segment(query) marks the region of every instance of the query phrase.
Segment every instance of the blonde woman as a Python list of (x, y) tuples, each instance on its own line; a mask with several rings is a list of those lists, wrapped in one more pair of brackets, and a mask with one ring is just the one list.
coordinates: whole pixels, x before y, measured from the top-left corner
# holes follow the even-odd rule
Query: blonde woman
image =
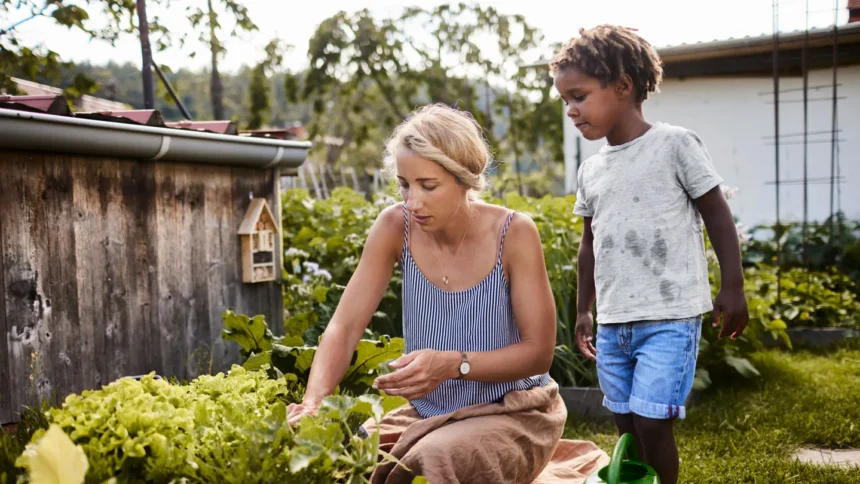
[(548, 373), (554, 353), (556, 314), (537, 227), (529, 217), (478, 201), (490, 155), (480, 127), (469, 114), (441, 105), (430, 105), (417, 110), (397, 128), (387, 144), (385, 163), (399, 183), (403, 202), (385, 209), (372, 226), (359, 264), (324, 335), (313, 363), (303, 403), (289, 407), (289, 425), (316, 411), (324, 397), (332, 393), (345, 374), (352, 355), (388, 284), (395, 264), (400, 264), (403, 275), (403, 327), (407, 354), (389, 365), (396, 371), (376, 379), (374, 386), (388, 394), (406, 397), (411, 403), (389, 415), (379, 426), (383, 448), (399, 458), (404, 466), (382, 466), (372, 475), (373, 482), (411, 482), (413, 475), (423, 475), (431, 482), (532, 482), (549, 462), (561, 436), (567, 412)]

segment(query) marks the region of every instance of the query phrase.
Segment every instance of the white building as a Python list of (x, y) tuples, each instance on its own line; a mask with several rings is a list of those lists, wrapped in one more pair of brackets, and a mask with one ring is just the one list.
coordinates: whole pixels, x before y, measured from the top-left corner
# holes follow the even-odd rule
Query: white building
[[(717, 169), (725, 180), (725, 186), (739, 189), (730, 202), (734, 215), (747, 225), (774, 222), (776, 214), (776, 179), (774, 133), (773, 36), (718, 41), (657, 49), (664, 63), (665, 77), (659, 93), (652, 95), (642, 106), (647, 119), (683, 126), (698, 132), (705, 142)], [(833, 53), (834, 37), (832, 29), (810, 30), (807, 56), (808, 68), (808, 208), (810, 220), (825, 220), (830, 213), (833, 94)], [(803, 220), (803, 86), (801, 66), (804, 31), (780, 35), (779, 48), (780, 215), (782, 220)], [(838, 28), (837, 111), (837, 155), (839, 175), (834, 192), (836, 204), (852, 219), (860, 219), (860, 22), (853, 22)], [(564, 120), (565, 190), (575, 194), (577, 166), (600, 148), (606, 140), (590, 142), (582, 138), (568, 118)]]

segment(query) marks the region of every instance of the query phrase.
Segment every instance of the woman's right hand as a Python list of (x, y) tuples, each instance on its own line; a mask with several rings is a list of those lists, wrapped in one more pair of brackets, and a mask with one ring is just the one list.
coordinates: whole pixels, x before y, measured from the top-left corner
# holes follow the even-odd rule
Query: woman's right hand
[(315, 415), (320, 406), (320, 402), (314, 401), (304, 401), (298, 404), (294, 403), (290, 404), (287, 409), (288, 411), (287, 418), (288, 424), (292, 427), (307, 415), (311, 416)]

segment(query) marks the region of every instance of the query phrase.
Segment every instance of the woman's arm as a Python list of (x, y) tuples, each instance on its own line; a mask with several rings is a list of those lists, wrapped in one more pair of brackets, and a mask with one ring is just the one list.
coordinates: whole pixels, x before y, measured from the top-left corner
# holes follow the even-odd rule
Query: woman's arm
[[(494, 351), (466, 353), (472, 369), (465, 378), (469, 380), (492, 382), (506, 382), (546, 373), (549, 369), (553, 359), (556, 337), (556, 310), (547, 274), (539, 233), (533, 221), (527, 217), (519, 215), (514, 217), (507, 234), (503, 261), (508, 269), (508, 277), (511, 288), (513, 310), (520, 334), (520, 342)], [(450, 351), (445, 352), (427, 349), (413, 352), (390, 364), (399, 371), (376, 378), (374, 386), (392, 395), (402, 396), (411, 400), (423, 397), (444, 381), (458, 377), (461, 358), (460, 352)]]
[(323, 398), (331, 394), (342, 379), (349, 366), (352, 354), (388, 286), (394, 266), (398, 258), (403, 239), (403, 216), (400, 204), (387, 208), (378, 216), (370, 231), (357, 268), (350, 280), (331, 320), (323, 333), (319, 347), (313, 359), (307, 389), (301, 405), (316, 410)]

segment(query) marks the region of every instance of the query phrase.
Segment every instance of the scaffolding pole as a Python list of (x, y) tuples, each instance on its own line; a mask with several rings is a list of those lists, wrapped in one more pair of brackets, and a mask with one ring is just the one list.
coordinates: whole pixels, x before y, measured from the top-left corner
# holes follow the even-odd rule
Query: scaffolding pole
[(773, 54), (772, 58), (773, 70), (774, 124), (775, 181), (776, 222), (774, 232), (777, 248), (777, 304), (781, 303), (781, 282), (782, 268), (781, 239), (780, 198), (780, 141), (779, 118), (779, 10), (779, 4), (777, 0), (773, 0), (772, 5), (773, 27)]

